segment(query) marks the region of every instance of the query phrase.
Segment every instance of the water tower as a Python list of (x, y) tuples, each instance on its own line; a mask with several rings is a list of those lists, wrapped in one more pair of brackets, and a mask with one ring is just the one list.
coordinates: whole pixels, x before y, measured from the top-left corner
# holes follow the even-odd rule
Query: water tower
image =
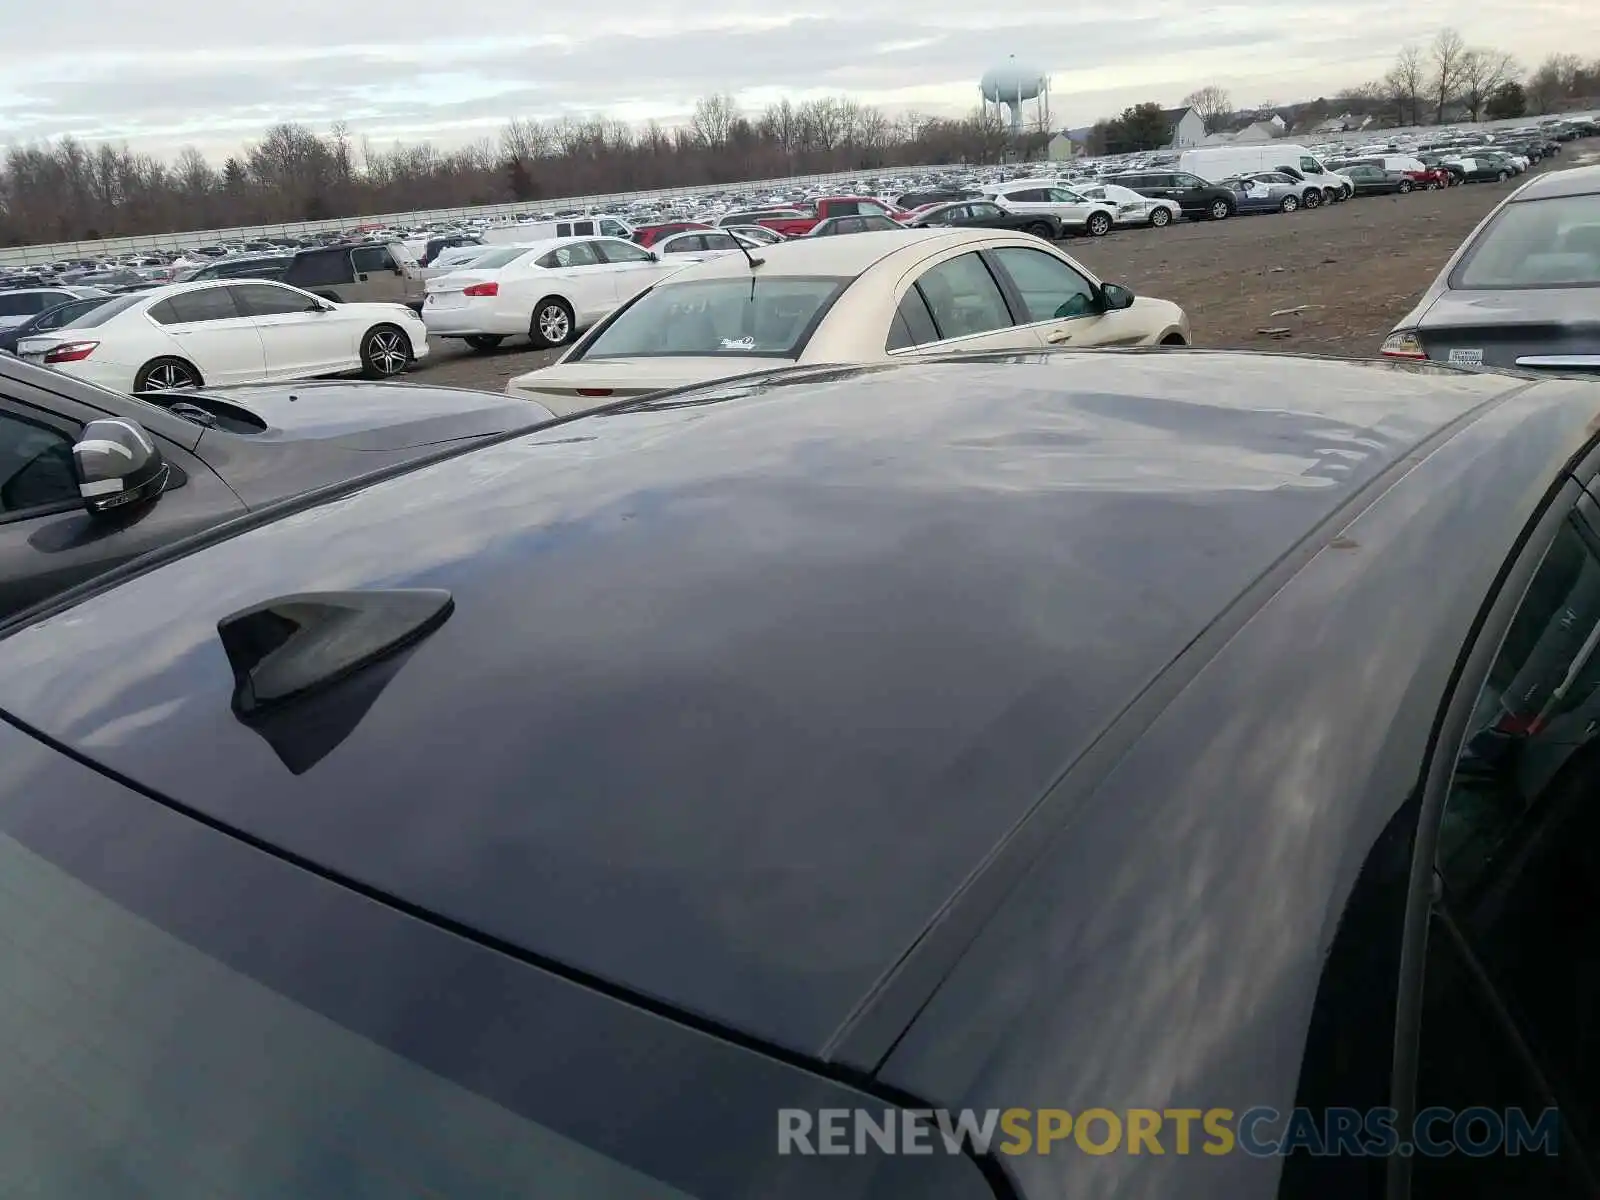
[[(1049, 75), (1021, 62), (1013, 54), (1004, 62), (986, 72), (979, 83), (986, 116), (988, 107), (991, 103), (1013, 136), (1021, 135), (1027, 128), (1045, 132), (1050, 129), (1049, 106)], [(1032, 113), (1025, 113), (1024, 104), (1034, 101)]]

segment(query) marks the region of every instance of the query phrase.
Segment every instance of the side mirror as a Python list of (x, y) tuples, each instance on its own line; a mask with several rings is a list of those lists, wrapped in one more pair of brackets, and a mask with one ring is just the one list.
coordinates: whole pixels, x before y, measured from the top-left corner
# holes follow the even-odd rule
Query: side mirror
[(167, 485), (170, 470), (152, 436), (136, 421), (126, 418), (107, 418), (89, 422), (72, 449), (74, 472), (85, 508), (92, 514), (112, 512), (157, 497)]
[(1109, 311), (1125, 310), (1131, 308), (1135, 300), (1135, 294), (1127, 287), (1112, 283), (1102, 285), (1102, 297), (1105, 309)]

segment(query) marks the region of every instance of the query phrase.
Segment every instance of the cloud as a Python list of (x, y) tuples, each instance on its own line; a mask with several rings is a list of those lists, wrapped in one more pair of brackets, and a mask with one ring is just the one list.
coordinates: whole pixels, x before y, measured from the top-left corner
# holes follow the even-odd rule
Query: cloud
[[(199, 0), (79, 0), (70, 52), (45, 41), (12, 40), (0, 49), (0, 122), (14, 141), (61, 136), (121, 140), (164, 154), (191, 143), (212, 154), (231, 151), (276, 121), (295, 120), (323, 129), (337, 119), (375, 140), (429, 138), (448, 145), (495, 134), (508, 117), (602, 112), (630, 120), (682, 120), (699, 96), (726, 90), (751, 109), (785, 95), (799, 98), (841, 92), (887, 108), (959, 113), (974, 105), (981, 72), (1014, 53), (1050, 75), (1057, 124), (1079, 124), (1145, 98), (1175, 104), (1195, 86), (1218, 81), (1243, 102), (1313, 98), (1379, 74), (1401, 42), (1425, 40), (1457, 14), (1444, 0), (1398, 6), (1373, 0), (1315, 0), (1291, 9), (1270, 0), (1201, 8), (1175, 0), (1121, 0), (1113, 7), (1086, 0), (1058, 9), (974, 7), (951, 0), (928, 0), (911, 10), (884, 0), (798, 0), (794, 9), (712, 3), (689, 10), (666, 0), (646, 0), (558, 28), (515, 0), (475, 0), (453, 19), (428, 0), (387, 0), (381, 9), (308, 0), (279, 0), (260, 16), (241, 21), (239, 9)], [(1585, 18), (1570, 0), (1492, 1), (1474, 8), (1463, 34), (1532, 58), (1566, 43)]]

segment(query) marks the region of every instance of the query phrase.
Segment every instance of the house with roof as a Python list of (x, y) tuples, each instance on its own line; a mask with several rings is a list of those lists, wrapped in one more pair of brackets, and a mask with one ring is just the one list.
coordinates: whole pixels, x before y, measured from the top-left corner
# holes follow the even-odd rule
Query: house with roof
[(1172, 109), (1164, 110), (1164, 116), (1171, 131), (1171, 137), (1167, 148), (1179, 150), (1191, 148), (1201, 145), (1206, 137), (1205, 121), (1192, 106)]
[(1055, 134), (1050, 140), (1047, 146), (1047, 156), (1050, 161), (1059, 162), (1069, 161), (1086, 155), (1088, 143), (1093, 127), (1080, 128), (1063, 130)]

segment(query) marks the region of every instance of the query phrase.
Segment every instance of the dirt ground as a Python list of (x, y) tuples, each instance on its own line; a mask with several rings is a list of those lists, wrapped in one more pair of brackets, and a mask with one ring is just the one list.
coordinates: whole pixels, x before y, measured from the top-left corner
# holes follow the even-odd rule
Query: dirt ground
[[(1409, 308), (1468, 233), (1523, 178), (1515, 182), (1474, 184), (1440, 191), (1355, 199), (1341, 204), (1292, 214), (1239, 217), (1220, 223), (1185, 221), (1164, 230), (1123, 230), (1099, 240), (1069, 239), (1062, 247), (1101, 278), (1179, 303), (1189, 313), (1196, 345), (1366, 357), (1374, 354), (1391, 327)], [(501, 391), (510, 377), (554, 361), (559, 352), (534, 352), (520, 339), (486, 356), (465, 349), (461, 342), (433, 339), (431, 359), (410, 377), (418, 381)], [(1576, 165), (1586, 143), (1574, 143), (1543, 170)], [(1260, 330), (1289, 328), (1288, 336), (1268, 336)]]

